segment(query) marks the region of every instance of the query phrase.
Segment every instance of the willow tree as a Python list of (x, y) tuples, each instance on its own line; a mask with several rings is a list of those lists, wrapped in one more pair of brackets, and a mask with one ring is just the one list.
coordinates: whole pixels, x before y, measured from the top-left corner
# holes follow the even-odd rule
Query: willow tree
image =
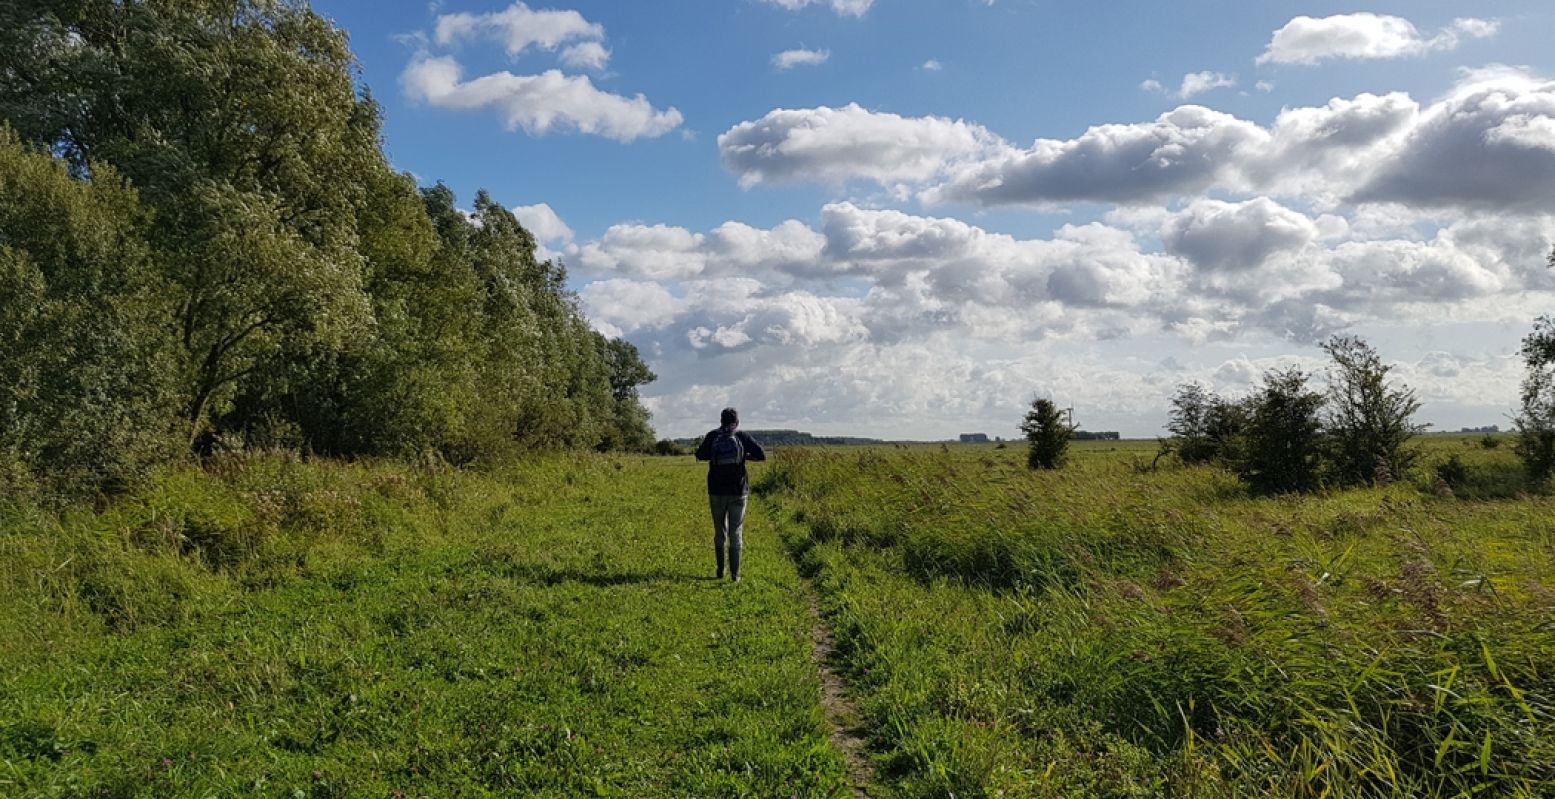
[(140, 232), (144, 214), (135, 194), (109, 166), (93, 165), (91, 182), (74, 179), (60, 160), (19, 142), (11, 131), (0, 127), (0, 466), (11, 472), (9, 482), (21, 481), (48, 489), (112, 490), (180, 450), (173, 422), (178, 399), (171, 375), (175, 354), (163, 327), (171, 309)]
[(179, 2), (92, 0), (14, 0), (0, 18), (0, 47), (16, 55), (0, 76), (0, 111), (25, 139), (62, 156), (79, 176), (109, 164), (132, 183), (154, 215), (146, 236), (175, 302), (183, 413), (192, 437), (208, 431), (244, 379), (286, 348), (329, 347), (366, 325), (369, 305), (362, 286), (363, 260), (358, 252), (357, 213), (364, 196), (358, 176), (381, 167), (376, 107), (355, 89), (345, 34), (301, 4), (271, 0), (186, 0)]

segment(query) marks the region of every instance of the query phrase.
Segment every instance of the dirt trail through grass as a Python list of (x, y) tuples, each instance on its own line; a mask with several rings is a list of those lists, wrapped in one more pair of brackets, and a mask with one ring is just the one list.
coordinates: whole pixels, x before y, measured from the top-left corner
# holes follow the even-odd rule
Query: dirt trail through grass
[(861, 722), (856, 705), (850, 698), (845, 681), (831, 665), (834, 649), (832, 632), (821, 614), (818, 601), (812, 590), (809, 599), (809, 608), (812, 619), (813, 658), (822, 685), (822, 702), (830, 729), (830, 741), (844, 759), (849, 783), (855, 799), (871, 799), (870, 788), (874, 781), (874, 768), (866, 750), (867, 742), (861, 734)]

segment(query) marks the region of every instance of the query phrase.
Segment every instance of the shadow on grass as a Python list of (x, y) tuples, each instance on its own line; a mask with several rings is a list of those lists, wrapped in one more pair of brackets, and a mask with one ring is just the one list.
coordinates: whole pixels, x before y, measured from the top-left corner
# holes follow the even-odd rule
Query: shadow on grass
[(660, 569), (645, 571), (598, 570), (594, 569), (531, 563), (510, 563), (500, 571), (503, 575), (516, 581), (533, 585), (553, 586), (569, 583), (575, 583), (603, 588), (659, 582), (681, 582), (699, 579), (687, 575), (670, 573)]

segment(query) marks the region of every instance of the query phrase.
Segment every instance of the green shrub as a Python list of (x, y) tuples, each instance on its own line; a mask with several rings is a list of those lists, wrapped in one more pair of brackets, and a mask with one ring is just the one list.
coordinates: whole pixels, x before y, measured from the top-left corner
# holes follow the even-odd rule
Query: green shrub
[(1054, 402), (1045, 398), (1036, 398), (1020, 426), (1029, 444), (1028, 457), (1028, 467), (1032, 469), (1055, 469), (1061, 467), (1074, 428), (1068, 424)]
[(1321, 424), (1318, 417), (1325, 398), (1307, 388), (1308, 376), (1297, 368), (1265, 373), (1263, 386), (1247, 400), (1248, 419), (1244, 437), (1245, 447), (1238, 471), (1255, 491), (1274, 494), (1310, 491), (1318, 487), (1322, 450)]

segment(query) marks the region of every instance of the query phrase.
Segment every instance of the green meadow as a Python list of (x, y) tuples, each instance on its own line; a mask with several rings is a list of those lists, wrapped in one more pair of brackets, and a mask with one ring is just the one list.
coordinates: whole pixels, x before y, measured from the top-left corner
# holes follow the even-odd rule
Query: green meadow
[[(1551, 796), (1555, 783), (1555, 502), (1522, 486), (1513, 454), (1472, 437), (1428, 437), (1414, 474), (1391, 486), (1285, 498), (1253, 498), (1225, 472), (1153, 462), (1153, 444), (1079, 443), (1063, 471), (1030, 472), (1020, 446), (782, 448), (755, 471), (744, 583), (712, 580), (702, 469), (687, 457), (550, 456), (483, 471), (248, 455), (162, 472), (133, 491), (93, 507), (5, 509), (0, 526), (0, 795), (23, 797), (665, 796), (838, 797), (854, 795), (836, 723), (862, 737), (875, 797)], [(819, 604), (851, 706), (827, 709), (813, 653), (812, 601)]]
[(217, 460), (205, 471), (174, 471), (97, 512), (11, 512), (0, 531), (0, 797), (59, 797), (838, 796), (843, 786), (842, 762), (828, 742), (811, 648), (811, 619), (802, 584), (763, 520), (754, 520), (744, 583), (713, 581), (704, 484), (691, 460), (583, 456), (545, 459), (484, 473), (257, 458)]
[[(1076, 447), (1063, 471), (1028, 472), (1022, 450), (964, 447), (786, 452), (763, 479), (789, 546), (818, 589), (885, 786), (903, 797), (1550, 796), (1555, 781), (1555, 501), (1523, 495), (1518, 463), (1505, 446), (1486, 447), (1478, 437), (1431, 437), (1412, 479), (1391, 486), (1299, 497), (1253, 498), (1226, 472), (1153, 463), (1153, 446), (1102, 442)], [(1437, 479), (1441, 470), (1460, 485), (1457, 493)]]

